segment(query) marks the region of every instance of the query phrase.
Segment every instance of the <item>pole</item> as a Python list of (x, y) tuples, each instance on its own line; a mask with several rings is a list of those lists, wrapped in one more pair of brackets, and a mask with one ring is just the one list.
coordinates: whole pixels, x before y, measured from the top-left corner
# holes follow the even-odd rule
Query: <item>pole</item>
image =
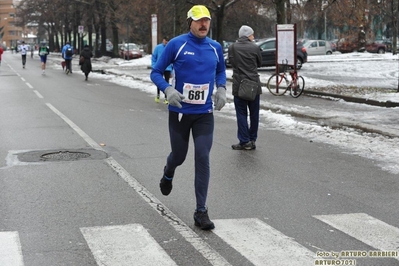
[(173, 36), (171, 37), (175, 37), (176, 35), (176, 6), (174, 2), (173, 4), (173, 14), (174, 12), (173, 16), (174, 14), (173, 21)]
[(325, 40), (325, 54), (327, 54), (327, 19), (326, 14), (327, 10), (325, 8), (324, 13), (324, 24)]
[[(392, 43), (392, 53), (393, 55), (397, 54), (397, 53), (396, 49), (398, 40), (399, 32), (399, 0), (398, 3), (396, 5), (396, 10), (394, 8), (394, 0), (392, 0), (392, 22), (393, 26)], [(394, 17), (395, 18), (394, 12), (396, 11), (396, 19), (397, 17), (396, 25), (395, 25)], [(398, 75), (398, 80), (397, 93), (399, 93), (399, 77)], [(399, 69), (399, 61), (398, 63), (398, 71)]]
[(322, 5), (321, 10), (324, 11), (324, 28), (325, 38), (324, 36), (325, 42), (325, 54), (327, 54), (327, 19), (326, 14), (327, 10), (326, 10), (328, 6), (328, 2), (327, 2), (324, 0), (322, 1)]
[(152, 52), (151, 52), (152, 54), (157, 44), (158, 31), (157, 24), (158, 23), (157, 18), (157, 14), (152, 14), (151, 17), (151, 28), (152, 46)]
[(83, 33), (80, 33), (80, 54), (82, 52), (83, 48)]

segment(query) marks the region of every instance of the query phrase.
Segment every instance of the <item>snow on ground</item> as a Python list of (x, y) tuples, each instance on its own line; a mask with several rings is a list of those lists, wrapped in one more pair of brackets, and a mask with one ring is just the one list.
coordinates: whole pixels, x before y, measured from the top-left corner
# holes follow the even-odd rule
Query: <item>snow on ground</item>
[[(260, 127), (269, 130), (279, 130), (287, 134), (303, 137), (315, 142), (326, 143), (343, 150), (348, 153), (355, 154), (369, 159), (384, 170), (393, 174), (399, 174), (399, 142), (397, 138), (392, 138), (373, 133), (366, 133), (349, 127), (336, 129), (313, 122), (298, 120), (292, 116), (273, 112), (269, 110), (261, 110)], [(304, 68), (310, 69), (313, 67), (338, 77), (336, 81), (327, 84), (323, 81), (325, 86), (332, 86), (337, 88), (354, 85), (343, 82), (349, 77), (375, 77), (375, 84), (362, 84), (357, 88), (349, 88), (340, 92), (346, 95), (357, 96), (382, 101), (388, 101), (399, 102), (399, 93), (395, 93), (391, 90), (397, 87), (399, 67), (398, 57), (391, 54), (349, 53), (351, 54), (335, 54), (327, 56), (311, 56)], [(119, 75), (104, 75), (92, 73), (91, 77), (104, 79), (117, 84), (144, 91), (153, 97), (156, 85), (148, 86), (149, 76), (140, 76), (140, 80), (136, 80), (123, 73), (135, 74), (131, 69), (150, 66), (151, 56), (147, 54), (144, 58), (128, 61), (117, 59), (102, 58), (94, 60), (93, 63), (103, 69), (111, 70)], [(234, 104), (230, 102), (217, 114), (224, 117), (235, 120)], [(306, 88), (316, 89), (320, 84), (320, 80), (314, 78), (306, 78)], [(381, 107), (370, 107), (369, 111), (373, 113), (378, 124), (378, 110), (382, 110)], [(341, 117), (342, 113), (330, 109), (325, 111), (330, 116)], [(366, 88), (376, 86), (392, 89), (374, 91), (370, 89), (362, 89), (362, 85)], [(338, 102), (343, 105), (353, 105), (353, 113), (356, 113), (356, 108), (359, 104)], [(232, 70), (228, 69), (226, 73), (228, 77), (232, 75)], [(373, 62), (366, 64), (360, 64), (361, 61)], [(381, 113), (381, 119), (386, 119), (385, 114)], [(267, 82), (267, 77), (262, 77), (263, 82)], [(305, 75), (305, 71), (301, 71), (301, 75)], [(391, 109), (399, 112), (399, 108)], [(361, 112), (357, 118), (361, 117)], [(334, 63), (335, 67), (331, 68)]]
[[(372, 99), (374, 100), (399, 102), (399, 94), (395, 93), (398, 87), (399, 77), (399, 56), (391, 53), (380, 54), (366, 53), (335, 53), (331, 55), (313, 56), (308, 56), (308, 61), (298, 73), (304, 77), (306, 82), (305, 89), (318, 90), (324, 90), (328, 89), (328, 92)], [(104, 67), (111, 68), (116, 71), (120, 68), (127, 68), (149, 66), (151, 65), (151, 55), (147, 55), (142, 58), (128, 61), (120, 59), (112, 59), (104, 57), (96, 60), (95, 63)], [(265, 72), (261, 71), (261, 82), (266, 83), (272, 72)], [(318, 75), (327, 75), (334, 78), (334, 81), (328, 81), (317, 78)], [(227, 69), (226, 72), (227, 77), (232, 77), (232, 69)], [(377, 90), (376, 88), (382, 88)]]

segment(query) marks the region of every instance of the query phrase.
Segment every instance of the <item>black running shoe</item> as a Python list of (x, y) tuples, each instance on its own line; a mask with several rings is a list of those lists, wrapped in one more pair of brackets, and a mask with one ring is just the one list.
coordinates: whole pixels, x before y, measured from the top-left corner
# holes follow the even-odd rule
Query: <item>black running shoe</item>
[(232, 149), (235, 150), (249, 150), (256, 149), (256, 147), (254, 143), (255, 142), (250, 141), (249, 142), (241, 144), (241, 143), (236, 144), (232, 145)]
[(201, 228), (203, 230), (210, 230), (215, 228), (215, 226), (214, 224), (209, 218), (207, 210), (203, 211), (195, 211), (194, 216), (195, 226), (197, 226)]
[(162, 179), (160, 181), (160, 189), (162, 194), (166, 196), (169, 195), (172, 189), (172, 180), (168, 180), (164, 177), (162, 177)]

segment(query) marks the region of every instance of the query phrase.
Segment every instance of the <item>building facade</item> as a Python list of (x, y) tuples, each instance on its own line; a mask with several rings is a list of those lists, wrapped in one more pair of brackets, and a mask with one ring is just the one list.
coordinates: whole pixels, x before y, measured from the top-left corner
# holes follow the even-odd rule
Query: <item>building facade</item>
[(0, 0), (0, 45), (6, 48), (16, 47), (18, 42), (23, 39), (22, 34), (23, 36), (23, 31), (21, 27), (17, 27), (15, 24), (16, 20), (16, 5), (20, 1), (6, 0)]

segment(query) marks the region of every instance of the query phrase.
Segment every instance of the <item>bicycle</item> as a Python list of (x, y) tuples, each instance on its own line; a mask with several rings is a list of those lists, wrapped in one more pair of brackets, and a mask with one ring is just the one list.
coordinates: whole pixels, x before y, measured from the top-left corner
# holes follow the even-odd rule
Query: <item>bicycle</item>
[(283, 72), (277, 74), (273, 74), (269, 79), (267, 83), (267, 87), (271, 94), (277, 96), (281, 96), (285, 94), (287, 90), (290, 90), (290, 95), (295, 98), (299, 97), (303, 93), (305, 85), (305, 81), (303, 77), (298, 75), (298, 73), (294, 70), (288, 72), (288, 63), (283, 64)]

